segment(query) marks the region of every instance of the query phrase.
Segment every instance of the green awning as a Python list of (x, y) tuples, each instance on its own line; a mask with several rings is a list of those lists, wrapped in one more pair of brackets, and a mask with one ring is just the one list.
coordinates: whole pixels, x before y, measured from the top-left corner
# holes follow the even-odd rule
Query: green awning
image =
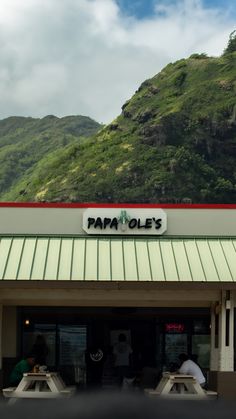
[(33, 237), (5, 236), (0, 238), (0, 280), (23, 280), (114, 281), (155, 281), (222, 282), (236, 281), (236, 238), (155, 238), (87, 237), (83, 236), (79, 237)]

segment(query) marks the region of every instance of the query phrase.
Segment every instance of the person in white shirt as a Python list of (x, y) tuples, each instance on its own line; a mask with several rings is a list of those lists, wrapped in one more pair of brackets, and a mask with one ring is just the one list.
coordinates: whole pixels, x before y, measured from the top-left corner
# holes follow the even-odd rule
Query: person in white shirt
[(204, 387), (206, 382), (205, 378), (199, 366), (186, 355), (186, 354), (183, 353), (179, 355), (179, 359), (181, 363), (181, 365), (178, 371), (180, 373), (178, 374), (183, 374), (190, 375), (194, 376), (201, 386)]
[(114, 365), (116, 370), (116, 374), (118, 378), (119, 382), (119, 385), (122, 385), (123, 379), (129, 375), (130, 371), (132, 349), (130, 345), (127, 341), (126, 339), (126, 335), (123, 333), (121, 333), (118, 338), (118, 342), (114, 345), (113, 349), (114, 361)]

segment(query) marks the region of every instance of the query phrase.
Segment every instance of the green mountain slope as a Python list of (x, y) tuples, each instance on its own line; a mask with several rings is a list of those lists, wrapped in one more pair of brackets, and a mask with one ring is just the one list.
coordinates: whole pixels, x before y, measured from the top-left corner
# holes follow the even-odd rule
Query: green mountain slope
[(167, 66), (157, 75), (143, 83), (133, 97), (123, 105), (121, 116), (85, 142), (77, 142), (43, 158), (34, 167), (34, 172), (27, 173), (4, 194), (0, 195), (2, 200), (33, 201), (124, 202), (171, 202), (216, 203), (236, 203), (236, 50), (224, 52), (220, 58), (214, 58), (196, 54), (187, 59), (183, 59)]
[(90, 136), (96, 132), (102, 127), (99, 124), (87, 117), (79, 116), (71, 116), (60, 119), (54, 116), (48, 116), (42, 119), (38, 119), (18, 117), (11, 117), (0, 121), (0, 197), (22, 179), (29, 178), (34, 171), (35, 166), (45, 157), (50, 161), (52, 155), (59, 151), (64, 150), (71, 144), (76, 144), (84, 140), (84, 138)]

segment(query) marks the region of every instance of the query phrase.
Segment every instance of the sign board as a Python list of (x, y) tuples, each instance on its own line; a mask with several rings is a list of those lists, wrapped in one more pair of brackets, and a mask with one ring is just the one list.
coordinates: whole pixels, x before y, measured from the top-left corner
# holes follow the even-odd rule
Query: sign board
[(180, 323), (166, 323), (165, 326), (165, 332), (168, 333), (183, 333), (185, 329), (184, 324)]
[(167, 230), (167, 219), (166, 214), (162, 209), (156, 208), (146, 209), (138, 208), (140, 209), (132, 208), (125, 209), (115, 208), (89, 208), (83, 212), (83, 230), (88, 234), (99, 234), (120, 235), (118, 234), (127, 235), (161, 235)]

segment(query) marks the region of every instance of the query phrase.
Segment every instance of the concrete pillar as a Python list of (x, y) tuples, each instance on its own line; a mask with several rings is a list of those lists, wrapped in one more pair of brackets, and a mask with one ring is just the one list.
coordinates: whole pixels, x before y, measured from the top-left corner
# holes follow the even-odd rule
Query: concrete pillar
[(210, 371), (234, 371), (234, 300), (232, 291), (222, 291), (221, 295), (221, 299), (219, 302), (212, 304), (211, 313), (211, 356)]
[(213, 304), (212, 303), (211, 314), (211, 357), (210, 370), (208, 380), (208, 385), (210, 389), (216, 391), (219, 397), (230, 400), (235, 400), (236, 376), (236, 372), (234, 372), (234, 296), (232, 291), (221, 291), (221, 300)]

